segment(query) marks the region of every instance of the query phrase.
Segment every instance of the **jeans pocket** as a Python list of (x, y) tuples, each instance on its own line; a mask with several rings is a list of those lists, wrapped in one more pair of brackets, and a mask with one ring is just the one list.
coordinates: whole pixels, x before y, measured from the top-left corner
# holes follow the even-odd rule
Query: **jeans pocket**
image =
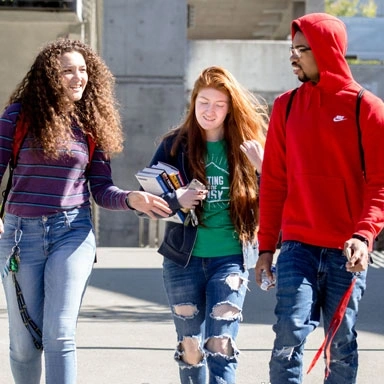
[(301, 246), (301, 244), (300, 242), (288, 240), (289, 241), (286, 241), (282, 242), (280, 250), (280, 253), (288, 252), (300, 246)]

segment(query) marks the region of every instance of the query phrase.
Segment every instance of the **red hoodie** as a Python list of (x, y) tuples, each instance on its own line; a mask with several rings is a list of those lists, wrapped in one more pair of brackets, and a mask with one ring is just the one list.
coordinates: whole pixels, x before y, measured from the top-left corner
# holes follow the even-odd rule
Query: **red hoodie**
[(283, 94), (276, 99), (273, 108), (267, 138), (262, 172), (260, 194), (260, 227), (259, 236), (260, 250), (275, 250), (279, 232), (282, 228), (282, 240), (294, 240), (318, 246), (342, 249), (346, 240), (356, 233), (368, 239), (370, 246), (384, 223), (384, 106), (382, 100), (365, 90), (360, 109), (360, 122), (364, 152), (366, 175), (365, 182), (362, 172), (356, 121), (356, 105), (357, 95), (361, 87), (353, 78), (344, 56), (347, 49), (347, 38), (345, 25), (338, 18), (322, 13), (306, 15), (292, 22), (292, 38), (298, 27), (306, 38), (314, 56), (319, 70), (319, 83), (306, 82), (302, 84), (294, 97), (287, 122), (285, 114), (290, 91)]

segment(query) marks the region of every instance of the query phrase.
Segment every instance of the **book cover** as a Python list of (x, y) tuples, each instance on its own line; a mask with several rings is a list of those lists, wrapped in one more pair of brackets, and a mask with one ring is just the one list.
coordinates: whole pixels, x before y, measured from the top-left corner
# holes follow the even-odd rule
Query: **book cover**
[(177, 189), (185, 185), (185, 183), (180, 174), (179, 170), (175, 167), (169, 164), (159, 161), (157, 162), (159, 163), (152, 165), (152, 168), (161, 169), (163, 169), (167, 174), (171, 180), (175, 188), (176, 189)]
[(141, 186), (145, 191), (153, 194), (159, 196), (165, 193), (169, 192), (169, 189), (162, 178), (161, 175), (156, 175), (156, 174), (139, 171), (135, 175), (136, 179), (137, 179)]
[[(161, 173), (157, 172), (153, 172), (141, 170), (134, 175), (140, 184), (144, 191), (151, 193), (155, 195), (160, 196), (166, 193), (170, 192), (168, 185), (164, 181), (161, 175)], [(183, 224), (185, 220), (185, 214), (179, 210), (176, 214), (167, 218), (160, 218), (163, 220), (170, 221), (178, 223)]]
[(154, 178), (156, 178), (157, 182), (161, 185), (163, 189), (163, 193), (166, 192), (172, 192), (174, 189), (172, 184), (168, 176), (164, 170), (156, 169), (148, 167), (145, 167), (145, 168), (138, 172), (137, 174)]
[(149, 167), (145, 167), (141, 172), (149, 173), (153, 173), (161, 175), (165, 183), (169, 188), (169, 190), (170, 192), (176, 189), (171, 179), (165, 170), (159, 168)]

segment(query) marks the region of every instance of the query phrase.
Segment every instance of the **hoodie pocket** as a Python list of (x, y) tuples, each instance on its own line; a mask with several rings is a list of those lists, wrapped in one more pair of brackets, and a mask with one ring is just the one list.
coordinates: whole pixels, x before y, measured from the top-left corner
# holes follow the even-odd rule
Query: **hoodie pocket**
[(335, 177), (318, 176), (308, 175), (302, 175), (300, 177), (289, 191), (285, 208), (285, 217), (287, 217), (287, 224), (302, 226), (309, 228), (313, 228), (319, 231), (324, 230), (328, 231), (331, 230), (337, 233), (345, 233), (345, 231), (350, 229), (353, 224), (351, 211), (349, 206), (350, 202), (348, 196), (345, 183), (343, 179)]

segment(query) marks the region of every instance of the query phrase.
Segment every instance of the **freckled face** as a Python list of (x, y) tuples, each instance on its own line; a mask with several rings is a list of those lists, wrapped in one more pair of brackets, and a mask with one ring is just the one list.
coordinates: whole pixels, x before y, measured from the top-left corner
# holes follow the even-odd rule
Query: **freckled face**
[(202, 129), (206, 132), (207, 141), (217, 141), (223, 138), (224, 132), (223, 123), (229, 111), (229, 98), (227, 94), (214, 88), (203, 88), (198, 94), (196, 99), (195, 114), (197, 120)]
[(85, 60), (82, 54), (73, 50), (72, 52), (67, 52), (62, 55), (60, 59), (61, 65), (61, 72), (62, 80), (64, 85), (68, 91), (68, 94), (72, 101), (79, 101), (82, 97), (83, 93), (88, 81), (88, 77)]

